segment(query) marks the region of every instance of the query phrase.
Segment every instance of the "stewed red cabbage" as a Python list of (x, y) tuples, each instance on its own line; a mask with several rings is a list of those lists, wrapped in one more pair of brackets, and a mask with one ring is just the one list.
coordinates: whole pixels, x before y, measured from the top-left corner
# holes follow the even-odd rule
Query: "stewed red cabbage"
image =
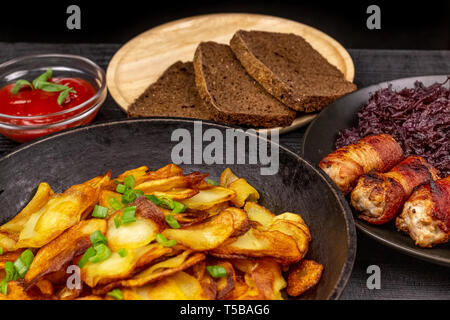
[(444, 178), (450, 174), (450, 88), (448, 88), (449, 77), (445, 83), (436, 83), (428, 87), (420, 82), (416, 82), (414, 88), (406, 88), (396, 92), (391, 85), (387, 88), (372, 93), (368, 103), (358, 111), (358, 126), (341, 131), (336, 142), (336, 149), (351, 144), (368, 135), (383, 133), (392, 135), (401, 146), (406, 156), (413, 155), (420, 155), (442, 172), (440, 173)]

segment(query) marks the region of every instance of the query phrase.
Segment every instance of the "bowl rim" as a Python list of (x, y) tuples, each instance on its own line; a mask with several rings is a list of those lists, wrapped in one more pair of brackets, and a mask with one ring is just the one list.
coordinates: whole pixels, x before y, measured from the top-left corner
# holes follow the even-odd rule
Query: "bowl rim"
[[(322, 178), (337, 199), (345, 222), (347, 235), (347, 250), (346, 259), (339, 275), (338, 280), (326, 300), (338, 300), (342, 293), (351, 275), (356, 257), (357, 243), (357, 235), (353, 215), (347, 202), (341, 193), (330, 179), (307, 160), (288, 148), (280, 144), (259, 135), (256, 135), (259, 139), (263, 139), (269, 143), (274, 144), (279, 148), (299, 161), (303, 163)], [(159, 122), (166, 123), (181, 123), (192, 124), (196, 121), (200, 121), (209, 126), (224, 129), (247, 129), (238, 126), (221, 124), (212, 121), (187, 118), (165, 117), (146, 117), (144, 118), (134, 118), (99, 122), (78, 127), (65, 129), (23, 144), (13, 149), (12, 151), (0, 158), (0, 163), (17, 153), (40, 143), (70, 134), (74, 134), (81, 131), (88, 131), (95, 128), (111, 126), (123, 124), (144, 123), (150, 124)], [(255, 134), (245, 132), (249, 135), (255, 135)]]
[[(16, 116), (4, 114), (0, 113), (0, 118), (8, 119), (25, 120), (37, 120), (62, 115), (81, 109), (87, 105), (92, 103), (98, 100), (104, 93), (106, 89), (106, 73), (101, 67), (91, 60), (85, 57), (77, 55), (67, 54), (49, 53), (41, 54), (27, 55), (11, 59), (5, 62), (0, 64), (0, 70), (6, 67), (13, 65), (18, 62), (31, 59), (42, 58), (65, 58), (82, 61), (93, 67), (100, 75), (100, 79), (101, 85), (100, 87), (93, 96), (84, 102), (71, 108), (61, 111), (49, 114), (34, 116)], [(47, 126), (47, 124), (25, 125), (16, 125), (9, 123), (6, 124), (11, 125), (15, 127), (26, 127), (26, 128), (42, 126)], [(95, 102), (92, 107), (96, 106)], [(0, 120), (0, 124), (4, 122)]]

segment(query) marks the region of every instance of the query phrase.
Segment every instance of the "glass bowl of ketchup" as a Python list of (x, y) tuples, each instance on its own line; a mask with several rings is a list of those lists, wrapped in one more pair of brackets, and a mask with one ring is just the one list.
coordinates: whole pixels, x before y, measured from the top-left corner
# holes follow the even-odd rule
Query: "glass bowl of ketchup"
[(86, 58), (74, 55), (56, 54), (42, 54), (22, 57), (10, 60), (0, 65), (0, 134), (18, 142), (25, 142), (57, 131), (90, 123), (95, 117), (99, 109), (105, 100), (107, 95), (105, 73), (98, 65)]

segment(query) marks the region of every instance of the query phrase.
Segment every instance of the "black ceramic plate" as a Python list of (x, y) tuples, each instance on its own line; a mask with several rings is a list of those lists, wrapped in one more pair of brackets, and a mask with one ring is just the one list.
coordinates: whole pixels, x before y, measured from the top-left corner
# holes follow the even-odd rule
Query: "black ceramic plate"
[[(171, 134), (176, 129), (185, 129), (192, 134), (194, 130), (194, 120), (180, 119), (133, 119), (78, 128), (56, 134), (22, 146), (0, 160), (0, 203), (2, 203), (1, 224), (11, 218), (30, 200), (39, 182), (47, 181), (57, 193), (71, 185), (79, 183), (112, 169), (114, 176), (126, 170), (146, 164), (152, 170), (171, 163), (171, 149), (177, 142), (171, 142)], [(324, 274), (318, 286), (307, 293), (301, 298), (314, 299), (338, 299), (351, 273), (356, 249), (356, 241), (354, 224), (350, 210), (345, 200), (331, 182), (316, 169), (294, 153), (280, 146), (279, 153), (280, 170), (274, 175), (260, 176), (260, 165), (207, 165), (203, 164), (179, 165), (187, 172), (198, 171), (210, 173), (210, 177), (217, 181), (221, 172), (228, 166), (239, 176), (244, 177), (261, 193), (261, 203), (275, 213), (288, 211), (300, 213), (310, 227), (313, 238), (308, 257), (324, 264)], [(212, 128), (225, 134), (226, 126), (203, 121), (203, 131)]]
[[(338, 132), (343, 129), (355, 126), (357, 122), (357, 112), (368, 101), (370, 94), (380, 89), (392, 84), (394, 89), (410, 88), (414, 86), (415, 81), (421, 81), (426, 85), (430, 85), (437, 82), (443, 83), (447, 78), (447, 76), (422, 76), (395, 80), (375, 85), (359, 90), (340, 99), (323, 110), (307, 129), (303, 140), (301, 153), (305, 159), (310, 160), (313, 164), (317, 165), (322, 158), (334, 150), (334, 145)], [(384, 244), (399, 250), (407, 254), (432, 262), (443, 265), (450, 266), (450, 244), (439, 245), (433, 248), (422, 248), (415, 246), (413, 240), (407, 235), (397, 232), (393, 223), (389, 223), (383, 226), (374, 226), (355, 218), (355, 223), (358, 229)]]

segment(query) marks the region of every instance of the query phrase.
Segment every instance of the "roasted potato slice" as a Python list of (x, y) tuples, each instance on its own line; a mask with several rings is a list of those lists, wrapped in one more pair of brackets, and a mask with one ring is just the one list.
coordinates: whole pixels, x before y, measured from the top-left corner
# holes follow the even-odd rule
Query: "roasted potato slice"
[(185, 272), (180, 271), (176, 273), (153, 283), (141, 287), (129, 289), (125, 289), (123, 293), (126, 300), (136, 300), (140, 299), (147, 300), (209, 300), (210, 298), (201, 285), (199, 280)]
[(233, 199), (236, 195), (234, 191), (226, 188), (220, 187), (213, 187), (208, 189), (200, 190), (198, 194), (188, 199), (180, 201), (189, 208), (195, 210), (206, 210), (211, 208), (216, 205)]
[(23, 286), (20, 282), (16, 281), (8, 281), (7, 295), (0, 293), (0, 300), (33, 300), (37, 298), (38, 297), (31, 296), (26, 292)]
[(303, 230), (305, 234), (308, 238), (308, 241), (311, 241), (311, 236), (310, 231), (307, 225), (301, 216), (298, 214), (287, 212), (275, 216), (274, 221), (279, 220), (285, 220), (293, 223), (298, 227)]
[(246, 233), (236, 238), (232, 242), (228, 242), (211, 251), (210, 254), (218, 257), (225, 258), (240, 257), (244, 256), (251, 257), (271, 257), (283, 264), (289, 264), (300, 260), (303, 256), (303, 255), (298, 248), (296, 241), (290, 236), (278, 231), (261, 230), (253, 228), (246, 232)]
[(264, 299), (275, 300), (282, 300), (281, 290), (286, 287), (286, 282), (282, 275), (280, 265), (271, 259), (245, 260), (239, 259), (241, 260), (234, 260), (233, 263), (234, 267), (245, 273), (244, 279), (246, 287), (242, 284), (236, 286), (236, 291), (233, 290), (226, 298), (228, 299), (245, 300), (260, 300)]
[(276, 215), (271, 212), (264, 207), (257, 204), (253, 202), (247, 202), (244, 208), (248, 215), (248, 217), (251, 221), (255, 221), (257, 222), (262, 226), (267, 226), (271, 224), (273, 220)]
[(133, 175), (133, 176), (135, 179), (135, 181), (143, 181), (142, 178), (142, 177), (146, 175), (146, 174), (149, 169), (147, 166), (142, 166), (134, 169), (128, 170), (124, 172), (115, 178), (116, 181), (122, 182), (129, 176)]
[(323, 270), (323, 265), (320, 264), (312, 260), (304, 260), (290, 267), (288, 279), (287, 293), (291, 296), (298, 296), (305, 292), (316, 285), (320, 280)]
[(289, 221), (283, 220), (275, 220), (268, 229), (272, 231), (278, 231), (291, 237), (294, 239), (301, 254), (301, 259), (305, 256), (308, 250), (309, 246), (309, 241), (308, 237), (303, 230), (293, 223)]
[(137, 179), (136, 180), (137, 184), (145, 181), (161, 179), (168, 178), (175, 176), (182, 176), (183, 174), (183, 170), (178, 166), (174, 164), (169, 164), (167, 165), (154, 171), (150, 171), (145, 174)]
[(30, 286), (43, 276), (60, 269), (75, 256), (83, 253), (91, 245), (90, 238), (89, 238), (92, 233), (98, 230), (104, 234), (106, 230), (106, 221), (101, 219), (92, 219), (82, 221), (77, 224), (43, 247), (38, 251), (28, 271), (25, 276), (25, 281), (28, 288)]
[(0, 246), (3, 250), (3, 252), (8, 252), (15, 251), (17, 241), (11, 236), (9, 234), (7, 235), (0, 232)]
[(44, 279), (41, 279), (37, 281), (35, 285), (40, 291), (44, 296), (53, 296), (54, 292), (54, 288), (52, 283), (48, 280)]
[(228, 185), (228, 188), (235, 191), (236, 195), (231, 201), (235, 206), (240, 208), (245, 205), (246, 201), (255, 202), (260, 198), (258, 191), (254, 188), (243, 178), (239, 178)]
[(82, 184), (83, 185), (74, 185), (61, 194), (54, 194), (50, 199), (41, 209), (31, 215), (25, 224), (23, 229), (20, 233), (16, 248), (32, 247), (40, 247), (48, 243), (54, 239), (67, 229), (79, 222), (84, 211), (88, 208), (93, 206), (97, 201), (97, 194), (95, 189), (91, 186)]
[(136, 214), (135, 212), (136, 221), (132, 223), (121, 225), (117, 228), (115, 225), (115, 218), (121, 215), (123, 211), (123, 209), (117, 212), (108, 219), (108, 229), (107, 233), (108, 245), (114, 251), (124, 248), (131, 249), (138, 248), (146, 245), (153, 241), (158, 233), (161, 233), (167, 225), (165, 221), (165, 217), (160, 208), (144, 197), (140, 197), (130, 204), (132, 206), (136, 206)]
[(233, 182), (239, 179), (229, 168), (226, 168), (222, 173), (220, 177), (220, 186), (225, 187), (223, 188), (228, 188), (229, 185)]
[(237, 208), (231, 207), (228, 208), (224, 210), (224, 212), (228, 212), (232, 214), (233, 220), (233, 226), (234, 230), (231, 236), (231, 237), (235, 237), (239, 236), (243, 234), (249, 230), (251, 226), (250, 225), (247, 213), (243, 210)]
[(150, 194), (152, 194), (158, 197), (167, 197), (173, 200), (178, 201), (187, 199), (192, 197), (196, 195), (199, 191), (194, 189), (186, 188), (174, 188), (174, 189), (167, 191), (158, 191), (150, 192)]
[(119, 204), (122, 204), (121, 199), (122, 201), (122, 194), (109, 190), (101, 190), (99, 196), (99, 205), (108, 208), (108, 217), (109, 217), (118, 210), (114, 209), (110, 202), (111, 198), (115, 199)]
[(227, 240), (234, 231), (233, 214), (225, 210), (218, 215), (214, 216), (207, 221), (202, 223), (178, 229), (166, 229), (161, 233), (169, 239), (175, 239), (180, 244), (193, 250), (200, 251), (210, 250), (217, 247)]
[(24, 226), (30, 217), (30, 216), (44, 207), (50, 199), (53, 194), (53, 192), (48, 183), (42, 182), (44, 183), (40, 183), (35, 194), (31, 200), (20, 213), (19, 213), (12, 219), (0, 227), (0, 231), (3, 231), (16, 237), (18, 237)]
[(99, 263), (94, 263), (88, 262), (81, 270), (81, 278), (88, 286), (93, 287), (97, 285), (103, 285), (107, 283), (113, 282), (130, 277), (137, 268), (144, 266), (152, 261), (172, 252), (173, 248), (166, 248), (156, 243), (150, 245), (132, 250), (128, 250), (127, 256), (121, 257), (118, 252), (113, 252), (109, 258)]
[(113, 282), (106, 285), (94, 288), (93, 292), (100, 295), (108, 292), (117, 287), (139, 287), (158, 280), (188, 268), (205, 259), (205, 255), (201, 253), (194, 253), (189, 250), (187, 250), (178, 255), (153, 265), (147, 269), (137, 274), (129, 279)]
[(188, 175), (182, 176), (173, 176), (166, 178), (151, 180), (140, 183), (135, 186), (135, 189), (143, 191), (147, 194), (151, 194), (156, 191), (161, 192), (168, 191), (172, 190), (176, 188), (186, 188), (197, 189), (196, 186), (203, 181), (209, 175), (205, 174), (201, 174), (197, 172), (195, 172)]

